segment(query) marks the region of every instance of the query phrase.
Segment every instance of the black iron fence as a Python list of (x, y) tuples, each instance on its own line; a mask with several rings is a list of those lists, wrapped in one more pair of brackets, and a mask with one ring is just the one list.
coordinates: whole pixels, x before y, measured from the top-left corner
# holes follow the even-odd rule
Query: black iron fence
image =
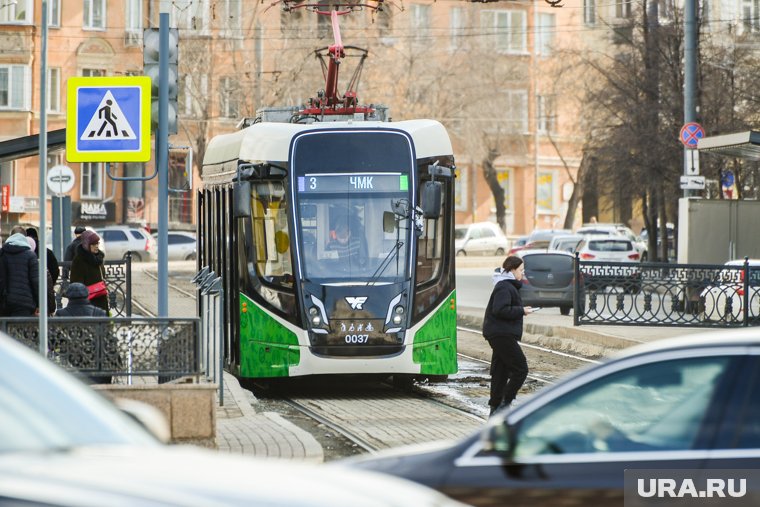
[(750, 266), (748, 261), (735, 265), (707, 265), (581, 261), (576, 257), (575, 268), (574, 325), (599, 324), (670, 326), (733, 327), (760, 325), (760, 266)]
[[(48, 322), (48, 357), (63, 367), (90, 377), (94, 382), (107, 383), (114, 377), (125, 377), (128, 384), (132, 377), (156, 376), (160, 382), (183, 376), (198, 376), (202, 374), (200, 320), (196, 318), (68, 318), (51, 318)], [(35, 350), (39, 351), (39, 319), (27, 317), (0, 319), (0, 330), (13, 338)]]
[[(127, 254), (123, 260), (104, 261), (109, 302), (112, 317), (130, 317), (132, 313), (132, 296), (131, 289), (132, 285), (131, 272), (132, 259), (131, 254)], [(60, 270), (60, 275), (54, 288), (57, 308), (62, 308), (66, 290), (69, 284), (70, 261), (59, 262)]]

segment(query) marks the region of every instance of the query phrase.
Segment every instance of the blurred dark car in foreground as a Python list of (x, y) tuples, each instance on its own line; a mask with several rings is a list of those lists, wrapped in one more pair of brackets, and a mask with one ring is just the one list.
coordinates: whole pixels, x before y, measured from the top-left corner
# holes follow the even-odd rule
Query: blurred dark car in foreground
[(311, 507), (406, 506), (456, 507), (460, 505), (438, 493), (418, 485), (376, 474), (337, 470), (317, 466), (231, 456), (197, 448), (164, 446), (141, 426), (100, 395), (63, 370), (0, 333), (0, 506), (73, 506), (79, 507), (130, 506), (307, 506)]
[(757, 469), (760, 465), (760, 347), (760, 329), (725, 331), (661, 341), (630, 349), (614, 359), (581, 371), (525, 400), (514, 409), (494, 415), (483, 430), (457, 443), (395, 450), (367, 458), (355, 458), (341, 462), (346, 466), (379, 471), (413, 480), (435, 488), (456, 499), (477, 506), (591, 505), (599, 507), (622, 507), (625, 469)]
[(562, 315), (568, 315), (573, 307), (574, 281), (574, 256), (570, 253), (559, 251), (548, 251), (524, 250), (517, 253), (523, 260), (525, 267), (525, 274), (521, 291), (522, 302), (527, 306), (540, 307), (559, 307)]

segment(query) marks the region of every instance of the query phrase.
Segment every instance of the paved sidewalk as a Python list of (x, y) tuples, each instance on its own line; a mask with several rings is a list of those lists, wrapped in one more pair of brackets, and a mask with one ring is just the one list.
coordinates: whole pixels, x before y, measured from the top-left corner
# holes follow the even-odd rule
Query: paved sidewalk
[[(323, 449), (313, 436), (275, 413), (269, 412), (257, 412), (255, 408), (256, 400), (251, 392), (243, 389), (235, 377), (225, 371), (224, 376), (224, 406), (218, 406), (216, 414), (217, 444), (219, 451), (255, 456), (322, 462), (324, 457)], [(132, 275), (132, 290), (133, 298), (138, 301), (143, 310), (155, 315), (157, 310), (156, 265), (152, 263), (135, 263)], [(196, 299), (185, 293), (169, 288), (169, 317), (196, 317)], [(169, 271), (182, 276), (172, 279), (170, 283), (190, 294), (194, 293), (194, 285), (190, 281), (195, 271), (194, 262), (170, 263)], [(136, 305), (135, 314), (140, 311)]]

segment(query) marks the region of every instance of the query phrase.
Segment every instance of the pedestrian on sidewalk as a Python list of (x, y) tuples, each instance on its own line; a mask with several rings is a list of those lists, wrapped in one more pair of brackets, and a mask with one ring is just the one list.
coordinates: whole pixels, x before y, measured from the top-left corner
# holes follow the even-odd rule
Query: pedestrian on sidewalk
[(15, 232), (4, 243), (0, 257), (0, 309), (3, 316), (31, 316), (37, 314), (38, 308), (38, 285), (39, 267), (37, 257), (32, 250), (25, 235), (19, 232)]
[[(57, 308), (57, 305), (55, 297), (54, 283), (52, 279), (49, 270), (46, 274), (47, 302), (47, 315), (52, 316), (55, 312)], [(31, 235), (27, 235), (26, 240), (31, 250), (35, 252), (37, 251), (37, 244), (35, 239)], [(36, 254), (38, 259), (40, 255)]]
[(490, 414), (511, 405), (528, 374), (528, 366), (526, 358), (519, 344), (523, 333), (523, 317), (532, 312), (532, 308), (524, 306), (520, 294), (524, 272), (523, 260), (516, 256), (508, 256), (503, 263), (502, 268), (493, 275), (494, 288), (485, 311), (483, 326), (483, 334), (492, 349), (491, 372), (491, 385), (489, 402)]
[[(60, 275), (58, 259), (50, 248), (46, 248), (46, 253), (47, 269), (53, 284), (54, 286)], [(37, 230), (32, 227), (26, 228), (26, 234), (28, 238), (32, 238), (35, 242), (34, 250), (39, 260), (40, 255), (39, 250), (39, 239)]]
[(77, 247), (76, 254), (71, 265), (69, 283), (78, 282), (84, 284), (91, 293), (90, 301), (94, 305), (108, 312), (108, 296), (105, 284), (104, 254), (99, 249), (100, 237), (93, 231), (88, 230), (81, 234), (81, 244)]
[(65, 295), (68, 300), (67, 306), (58, 310), (55, 314), (56, 317), (107, 317), (107, 313), (102, 309), (91, 304), (88, 298), (89, 292), (86, 286), (82, 283), (74, 282), (69, 285), (66, 291)]

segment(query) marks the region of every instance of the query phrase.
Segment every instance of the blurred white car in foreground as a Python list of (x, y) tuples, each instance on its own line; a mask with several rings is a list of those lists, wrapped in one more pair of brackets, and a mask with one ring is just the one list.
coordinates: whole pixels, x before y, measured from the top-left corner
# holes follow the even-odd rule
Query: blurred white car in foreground
[(165, 446), (110, 402), (71, 375), (27, 348), (0, 334), (0, 504), (10, 506), (80, 507), (127, 506), (254, 506), (365, 507), (418, 506), (456, 507), (461, 505), (432, 490), (409, 482), (367, 472), (342, 470), (319, 466), (232, 456), (198, 448)]

